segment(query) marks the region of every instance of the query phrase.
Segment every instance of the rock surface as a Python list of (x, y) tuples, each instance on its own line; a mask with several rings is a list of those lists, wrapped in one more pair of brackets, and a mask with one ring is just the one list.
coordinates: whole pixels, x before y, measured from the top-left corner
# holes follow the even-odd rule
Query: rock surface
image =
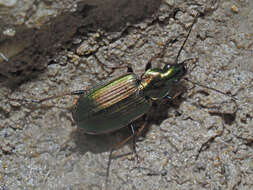
[[(40, 190), (71, 189), (100, 189), (105, 187), (106, 170), (111, 146), (130, 134), (127, 128), (115, 133), (96, 136), (86, 135), (78, 130), (67, 107), (72, 107), (76, 97), (66, 97), (38, 104), (22, 104), (8, 98), (17, 98), (38, 99), (70, 90), (83, 89), (107, 78), (111, 75), (116, 76), (126, 72), (125, 68), (112, 70), (111, 67), (127, 65), (132, 67), (135, 73), (139, 74), (143, 73), (148, 60), (159, 52), (167, 40), (178, 39), (166, 49), (164, 57), (153, 60), (154, 67), (160, 67), (169, 62), (173, 62), (193, 20), (194, 12), (199, 11), (201, 15), (194, 27), (192, 32), (180, 57), (180, 61), (192, 57), (198, 58), (196, 65), (186, 76), (190, 80), (222, 91), (230, 96), (224, 95), (213, 90), (194, 85), (184, 80), (181, 84), (186, 91), (174, 101), (159, 101), (150, 112), (149, 125), (144, 137), (137, 142), (137, 150), (142, 162), (136, 163), (131, 155), (131, 146), (125, 146), (114, 152), (114, 158), (111, 164), (108, 189), (249, 189), (253, 189), (253, 132), (252, 128), (253, 124), (253, 52), (252, 48), (253, 1), (188, 1), (163, 0), (153, 14), (142, 19), (136, 18), (136, 22), (126, 23), (112, 31), (105, 27), (98, 27), (94, 30), (77, 26), (78, 33), (74, 33), (57, 51), (44, 53), (50, 58), (42, 72), (36, 72), (37, 77), (19, 85), (14, 90), (2, 85), (0, 89), (0, 188), (5, 189), (36, 189)], [(15, 7), (15, 1), (0, 1), (0, 6)], [(127, 0), (122, 9), (129, 5)]]

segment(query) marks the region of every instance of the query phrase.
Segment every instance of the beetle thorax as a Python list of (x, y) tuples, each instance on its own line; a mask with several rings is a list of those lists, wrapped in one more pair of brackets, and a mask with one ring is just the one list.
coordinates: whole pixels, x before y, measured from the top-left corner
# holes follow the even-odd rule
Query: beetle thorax
[(175, 64), (173, 65), (166, 65), (163, 69), (159, 69), (155, 68), (147, 70), (143, 75), (141, 79), (141, 84), (140, 82), (139, 90), (143, 96), (153, 99), (159, 99), (167, 96), (170, 92), (176, 83), (186, 74), (186, 70), (184, 66), (185, 65)]
[(141, 94), (144, 96), (156, 100), (154, 99), (159, 99), (165, 97), (168, 93), (170, 87), (169, 86), (168, 82), (164, 76), (164, 74), (161, 69), (150, 69), (144, 73), (141, 79), (140, 90)]

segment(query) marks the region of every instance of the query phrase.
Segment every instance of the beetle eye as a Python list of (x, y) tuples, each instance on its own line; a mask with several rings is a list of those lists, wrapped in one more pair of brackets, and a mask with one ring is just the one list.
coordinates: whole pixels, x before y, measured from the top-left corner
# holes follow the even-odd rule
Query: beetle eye
[(163, 71), (166, 71), (170, 69), (171, 68), (171, 64), (168, 64), (164, 66)]

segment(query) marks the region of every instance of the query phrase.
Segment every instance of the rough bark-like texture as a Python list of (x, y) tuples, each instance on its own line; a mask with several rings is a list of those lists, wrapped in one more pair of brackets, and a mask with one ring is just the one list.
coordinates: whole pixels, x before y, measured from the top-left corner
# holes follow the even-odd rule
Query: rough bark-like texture
[[(110, 31), (118, 31), (125, 27), (127, 23), (134, 23), (138, 22), (142, 19), (149, 17), (159, 8), (160, 0), (97, 0), (93, 1), (89, 0), (78, 0), (72, 1), (68, 0), (58, 1), (45, 1), (41, 0), (37, 1), (13, 1), (0, 1), (0, 81), (1, 85), (10, 86), (15, 87), (16, 84), (20, 84), (26, 80), (36, 76), (46, 68), (48, 64), (54, 60), (54, 55), (62, 49), (67, 49), (66, 43), (75, 36), (85, 36), (86, 31), (95, 31), (100, 28)], [(7, 63), (6, 58), (9, 60)]]
[[(19, 86), (14, 90), (1, 86), (0, 93), (0, 182), (2, 189), (36, 189), (40, 190), (71, 189), (100, 189), (104, 186), (109, 152), (112, 146), (130, 134), (127, 128), (115, 133), (96, 136), (82, 134), (72, 119), (71, 112), (64, 108), (72, 106), (76, 97), (66, 97), (49, 101), (39, 105), (33, 104), (22, 105), (15, 101), (10, 101), (7, 97), (37, 99), (70, 90), (83, 89), (107, 78), (111, 75), (119, 75), (126, 72), (125, 68), (111, 70), (111, 67), (127, 65), (133, 68), (134, 72), (142, 74), (149, 59), (160, 52), (166, 41), (177, 38), (167, 49), (164, 56), (152, 61), (153, 66), (160, 67), (169, 62), (173, 62), (192, 22), (194, 13), (199, 10), (201, 16), (196, 23), (181, 55), (179, 61), (192, 57), (198, 58), (196, 65), (187, 75), (190, 80), (222, 91), (235, 98), (229, 97), (215, 91), (198, 86), (194, 87), (190, 82), (182, 81), (180, 88), (188, 90), (175, 100), (171, 102), (165, 100), (157, 103), (149, 114), (149, 125), (144, 137), (137, 142), (137, 150), (142, 162), (137, 164), (131, 155), (131, 146), (125, 146), (114, 152), (109, 178), (108, 189), (188, 189), (253, 189), (253, 133), (252, 129), (253, 123), (253, 55), (252, 51), (253, 1), (230, 1), (182, 0), (178, 1), (164, 0), (153, 15), (127, 25), (123, 22), (124, 27), (111, 31), (106, 28), (77, 27), (77, 31), (62, 48), (63, 49), (46, 55), (54, 57), (44, 72), (39, 72), (38, 77)], [(127, 0), (122, 9), (132, 2)], [(136, 125), (143, 123), (141, 119)]]

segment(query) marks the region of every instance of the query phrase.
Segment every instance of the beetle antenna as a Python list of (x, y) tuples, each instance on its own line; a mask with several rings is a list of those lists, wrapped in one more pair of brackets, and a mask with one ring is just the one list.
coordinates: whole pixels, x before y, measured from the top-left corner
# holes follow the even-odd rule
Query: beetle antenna
[(206, 86), (202, 84), (197, 83), (188, 79), (189, 78), (185, 78), (183, 79), (193, 84), (194, 85), (195, 85), (205, 88), (209, 89), (224, 95), (229, 97), (236, 101), (239, 100), (233, 96), (228, 94), (224, 92), (211, 87)]
[[(224, 92), (211, 87), (209, 87), (205, 85), (197, 83), (188, 79), (189, 78), (184, 78), (184, 80), (185, 80), (192, 83), (194, 85), (209, 89), (229, 97), (236, 101), (237, 99), (238, 101), (238, 99)], [(178, 59), (189, 37), (193, 27), (196, 22), (199, 15), (200, 14), (197, 14), (194, 19), (193, 23), (191, 25), (188, 33), (181, 47), (175, 60), (175, 63), (178, 63)], [(189, 58), (187, 59), (180, 63), (180, 64), (184, 64), (187, 61), (191, 60), (195, 60), (197, 58)]]
[(200, 14), (197, 14), (194, 19), (193, 23), (191, 25), (188, 33), (182, 45), (179, 50), (179, 51), (175, 60), (175, 63), (178, 63), (178, 59), (187, 41), (189, 37), (193, 27), (196, 22), (199, 15)]

